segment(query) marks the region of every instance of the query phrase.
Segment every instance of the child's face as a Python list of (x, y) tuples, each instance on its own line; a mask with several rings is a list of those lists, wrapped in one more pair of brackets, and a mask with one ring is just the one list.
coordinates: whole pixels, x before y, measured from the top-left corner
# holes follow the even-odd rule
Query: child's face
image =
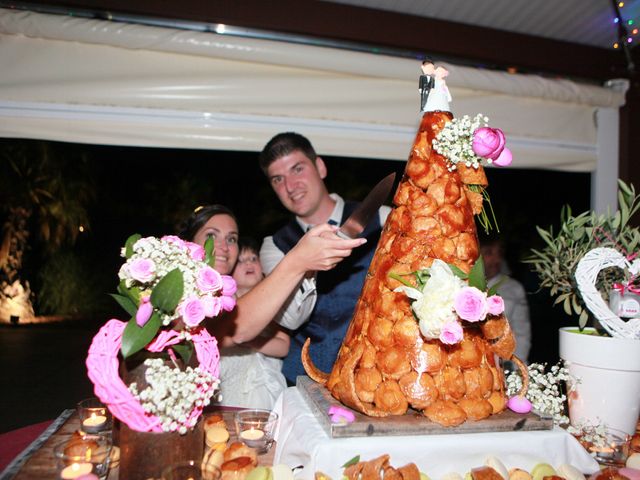
[(261, 281), (263, 277), (263, 273), (259, 259), (258, 253), (249, 249), (244, 249), (240, 252), (236, 266), (233, 272), (233, 276), (239, 288), (251, 288)]

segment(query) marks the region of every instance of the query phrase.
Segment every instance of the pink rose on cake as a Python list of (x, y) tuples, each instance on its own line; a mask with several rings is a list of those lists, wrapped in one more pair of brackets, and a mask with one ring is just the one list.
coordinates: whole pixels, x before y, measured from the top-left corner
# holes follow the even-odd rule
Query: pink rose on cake
[(485, 293), (474, 287), (463, 287), (457, 294), (454, 300), (454, 308), (458, 316), (462, 319), (471, 322), (477, 322), (485, 319), (488, 312), (487, 298)]
[(503, 313), (505, 309), (504, 300), (499, 295), (493, 295), (487, 298), (488, 313), (492, 315), (499, 315)]
[(501, 129), (486, 127), (482, 127), (475, 130), (473, 135), (472, 150), (479, 156), (491, 160), (494, 165), (501, 166), (509, 166), (512, 162), (512, 155), (510, 150), (505, 147), (506, 140), (503, 132)]

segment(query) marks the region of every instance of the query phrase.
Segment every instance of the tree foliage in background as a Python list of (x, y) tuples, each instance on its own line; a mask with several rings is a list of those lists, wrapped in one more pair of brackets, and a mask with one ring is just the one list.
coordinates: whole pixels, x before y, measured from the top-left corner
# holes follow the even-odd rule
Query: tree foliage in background
[[(89, 228), (87, 205), (92, 198), (93, 192), (85, 170), (86, 159), (57, 155), (49, 142), (15, 141), (0, 142), (0, 216), (2, 223), (0, 250), (0, 316), (8, 316), (7, 309), (19, 307), (24, 315), (33, 315), (29, 282), (24, 276), (25, 259), (30, 252), (30, 247), (36, 242), (43, 253), (50, 254), (64, 244), (74, 244), (81, 228)], [(12, 310), (11, 315), (20, 314)]]
[[(531, 255), (524, 261), (532, 265), (532, 269), (538, 274), (541, 288), (548, 288), (551, 296), (555, 298), (555, 304), (562, 304), (566, 315), (578, 314), (580, 327), (584, 328), (588, 322), (589, 314), (577, 286), (574, 274), (579, 262), (587, 252), (598, 247), (612, 247), (628, 257), (637, 252), (640, 242), (640, 229), (631, 225), (631, 219), (640, 208), (640, 198), (636, 193), (633, 185), (628, 185), (618, 180), (618, 199), (619, 207), (617, 211), (601, 214), (591, 211), (586, 211), (574, 217), (569, 206), (563, 208), (561, 215), (561, 225), (558, 232), (554, 233), (553, 228), (545, 229), (537, 226), (537, 230), (544, 243), (544, 248), (531, 250)], [(625, 272), (617, 268), (608, 268), (600, 272), (596, 286), (605, 297), (610, 293), (613, 283), (625, 280)]]

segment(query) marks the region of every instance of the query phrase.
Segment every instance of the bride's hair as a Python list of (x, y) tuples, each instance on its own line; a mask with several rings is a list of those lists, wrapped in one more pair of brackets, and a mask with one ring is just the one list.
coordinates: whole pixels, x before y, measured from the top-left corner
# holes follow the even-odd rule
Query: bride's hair
[(234, 219), (237, 224), (237, 218), (231, 209), (223, 205), (217, 204), (210, 205), (197, 207), (188, 218), (183, 221), (178, 227), (178, 236), (184, 240), (192, 241), (195, 235), (207, 222), (211, 218), (216, 215), (223, 214), (228, 215)]

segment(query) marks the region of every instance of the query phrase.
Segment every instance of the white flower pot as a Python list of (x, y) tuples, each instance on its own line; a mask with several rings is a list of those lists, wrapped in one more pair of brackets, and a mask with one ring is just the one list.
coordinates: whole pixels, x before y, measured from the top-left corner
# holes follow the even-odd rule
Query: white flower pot
[(640, 412), (640, 340), (625, 339), (602, 337), (578, 333), (578, 327), (566, 327), (560, 329), (559, 344), (561, 357), (565, 362), (571, 375), (579, 381), (574, 387), (569, 396), (569, 415), (572, 425), (586, 421), (592, 424), (605, 423), (607, 427), (623, 431), (631, 435), (635, 432)]

